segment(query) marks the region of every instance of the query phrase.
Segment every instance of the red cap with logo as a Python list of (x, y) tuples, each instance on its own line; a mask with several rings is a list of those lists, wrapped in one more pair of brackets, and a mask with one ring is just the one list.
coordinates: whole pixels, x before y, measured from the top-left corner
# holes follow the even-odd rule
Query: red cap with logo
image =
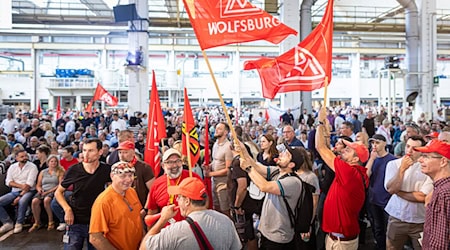
[(369, 152), (366, 146), (363, 144), (359, 142), (350, 142), (346, 140), (342, 140), (345, 145), (355, 150), (356, 153), (359, 158), (360, 161), (364, 163), (365, 162), (369, 159)]
[(414, 148), (414, 150), (419, 152), (426, 153), (437, 153), (447, 158), (448, 159), (450, 159), (450, 144), (436, 139), (432, 139), (427, 145), (422, 147), (418, 147)]

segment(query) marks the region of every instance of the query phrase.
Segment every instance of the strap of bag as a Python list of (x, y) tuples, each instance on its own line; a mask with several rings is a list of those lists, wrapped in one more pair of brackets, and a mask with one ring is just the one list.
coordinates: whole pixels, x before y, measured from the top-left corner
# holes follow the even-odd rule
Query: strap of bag
[[(295, 228), (295, 215), (288, 202), (284, 195), (282, 195), (284, 201), (286, 205), (286, 207), (288, 211), (289, 217), (291, 223), (291, 227), (294, 228)], [(296, 205), (297, 208), (298, 204), (304, 196), (305, 195), (304, 184), (300, 177), (299, 177), (295, 174), (287, 174), (279, 178), (282, 179), (288, 176), (294, 176), (300, 179), (302, 183), (302, 190), (299, 198)]]
[(198, 223), (193, 221), (190, 217), (186, 217), (186, 220), (189, 224), (193, 232), (201, 250), (213, 250), (213, 248), (200, 226), (199, 227)]

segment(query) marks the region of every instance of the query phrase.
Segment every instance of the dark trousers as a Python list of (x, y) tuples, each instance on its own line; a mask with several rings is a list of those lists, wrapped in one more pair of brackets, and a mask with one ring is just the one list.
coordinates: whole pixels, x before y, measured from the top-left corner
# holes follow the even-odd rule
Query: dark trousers
[(317, 206), (317, 210), (318, 228), (316, 238), (316, 245), (318, 250), (324, 250), (325, 248), (325, 242), (326, 234), (322, 229), (322, 220), (324, 203), (326, 196), (326, 194), (325, 193), (321, 193), (319, 196), (319, 198)]
[(372, 231), (377, 244), (376, 243), (377, 249), (383, 250), (386, 249), (386, 234), (389, 215), (385, 212), (384, 207), (369, 203), (369, 212), (371, 216), (369, 217), (372, 225)]

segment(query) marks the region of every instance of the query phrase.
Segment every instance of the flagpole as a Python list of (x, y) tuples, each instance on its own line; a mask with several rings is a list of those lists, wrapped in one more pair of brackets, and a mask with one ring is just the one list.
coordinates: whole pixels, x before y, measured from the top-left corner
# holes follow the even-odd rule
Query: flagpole
[(191, 162), (190, 145), (190, 137), (189, 132), (191, 132), (187, 130), (187, 123), (186, 126), (185, 132), (186, 142), (186, 148), (188, 164), (189, 173), (189, 177), (192, 177), (192, 169)]
[[(219, 98), (221, 103), (222, 108), (224, 111), (225, 116), (234, 140), (236, 142), (238, 141), (236, 133), (233, 126), (223, 99), (215, 77), (213, 71), (206, 53), (205, 50), (202, 50), (202, 53), (207, 65), (214, 84)], [(241, 151), (240, 153), (241, 157), (243, 157), (241, 154), (242, 154)]]
[(327, 107), (328, 99), (328, 76), (326, 76), (325, 79), (324, 84), (325, 82), (324, 95), (324, 105), (325, 109)]

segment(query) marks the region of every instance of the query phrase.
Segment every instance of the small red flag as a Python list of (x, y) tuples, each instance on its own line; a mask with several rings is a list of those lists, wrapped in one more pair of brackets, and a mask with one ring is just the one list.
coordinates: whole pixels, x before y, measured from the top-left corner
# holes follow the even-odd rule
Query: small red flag
[(262, 58), (258, 60), (244, 62), (244, 70), (257, 69), (261, 79), (263, 96), (266, 98), (273, 99), (277, 93), (282, 93), (296, 91), (310, 91), (324, 87), (326, 76), (330, 83), (332, 74), (332, 52), (333, 30), (333, 8), (334, 0), (329, 0), (324, 16), (318, 26), (302, 41), (295, 47), (276, 58)]
[(105, 90), (99, 82), (98, 84), (93, 97), (90, 105), (88, 110), (90, 110), (93, 102), (99, 100), (103, 101), (110, 106), (117, 106), (118, 104), (118, 100), (116, 96), (111, 95), (106, 89)]
[(268, 124), (270, 118), (269, 113), (267, 108), (265, 111), (265, 119)]
[(56, 114), (56, 120), (60, 119), (61, 117), (61, 105), (60, 101), (61, 97), (58, 97), (57, 101)]
[(39, 100), (38, 99), (37, 106), (37, 113), (40, 114), (42, 113), (41, 105), (41, 101)]
[(265, 40), (277, 44), (286, 38), (290, 34), (296, 35), (297, 31), (287, 26), (268, 13), (245, 0), (182, 0), (187, 11), (189, 18), (202, 50), (206, 49), (234, 43), (240, 43), (258, 40)]
[(153, 72), (152, 85), (148, 116), (148, 127), (146, 145), (144, 155), (144, 161), (148, 164), (153, 167), (155, 177), (159, 176), (160, 170), (161, 159), (159, 151), (159, 142), (168, 135), (166, 134), (164, 118), (162, 112), (161, 105), (156, 84), (156, 79), (154, 71)]
[(189, 152), (191, 161), (190, 163), (192, 168), (196, 164), (200, 156), (200, 147), (198, 139), (198, 133), (195, 124), (193, 116), (188, 97), (186, 88), (184, 88), (184, 116), (182, 128), (182, 154), (187, 156), (188, 152), (186, 145), (187, 145), (186, 140), (186, 133), (190, 134), (189, 135)]

